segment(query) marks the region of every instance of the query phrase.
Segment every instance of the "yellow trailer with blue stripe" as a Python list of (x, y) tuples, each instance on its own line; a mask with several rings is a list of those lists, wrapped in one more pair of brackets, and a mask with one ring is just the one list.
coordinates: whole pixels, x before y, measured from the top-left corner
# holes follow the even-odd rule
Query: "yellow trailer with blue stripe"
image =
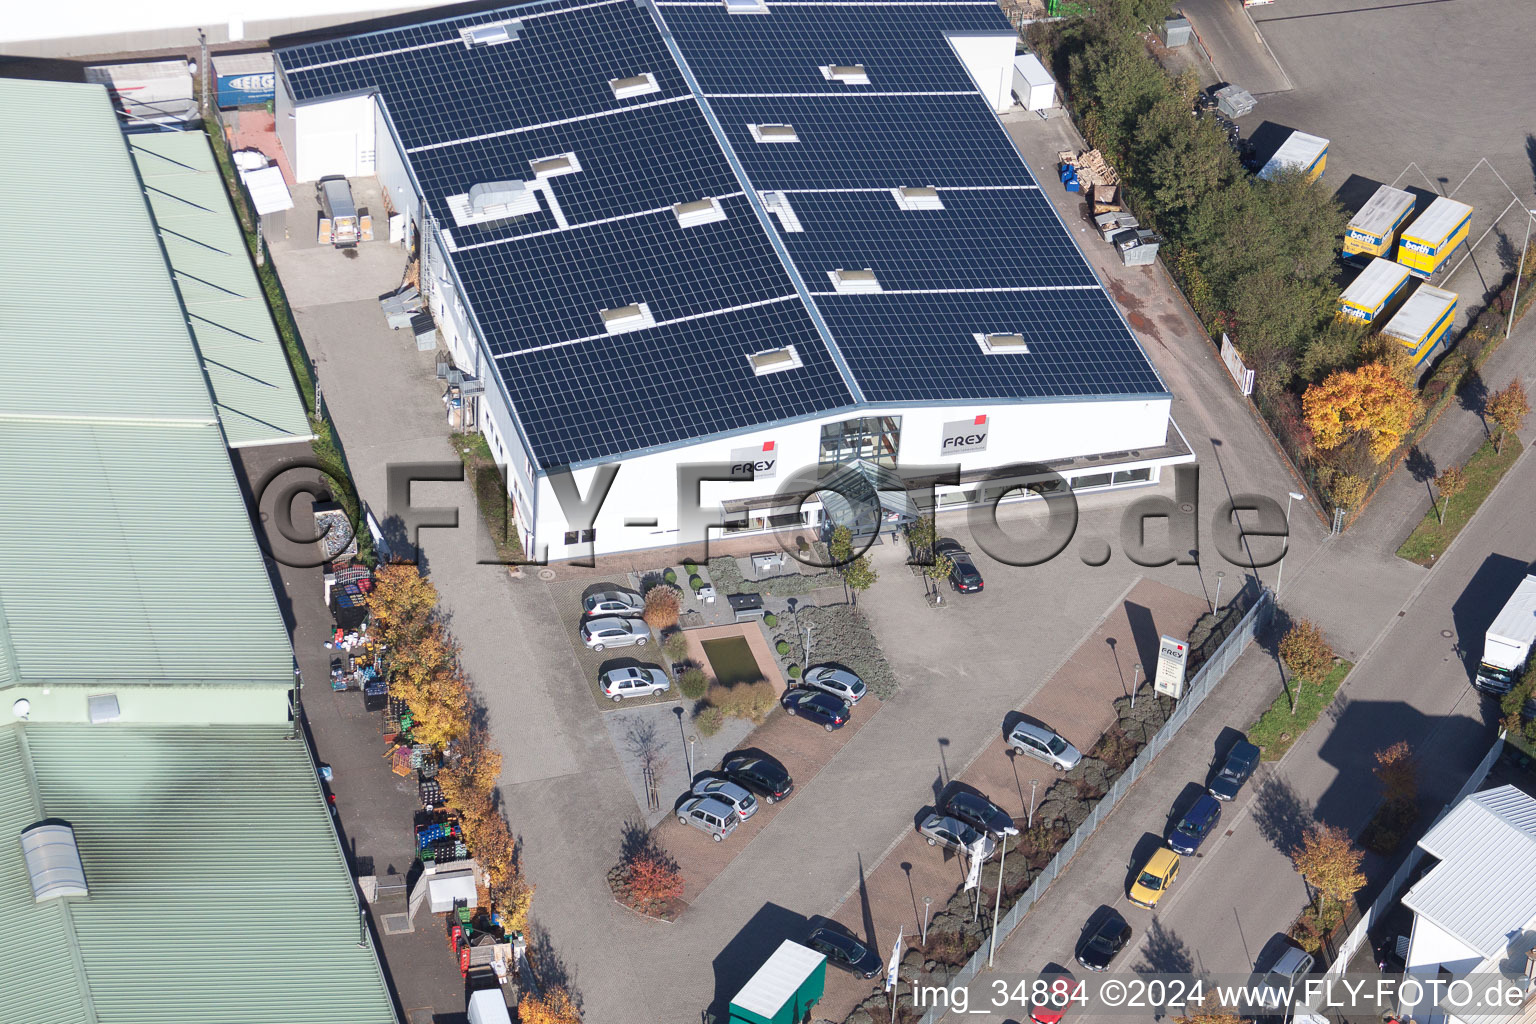
[(1438, 346), (1454, 319), (1459, 297), (1456, 293), (1425, 284), (1420, 286), (1381, 330), (1382, 335), (1396, 339), (1410, 352), (1415, 368), (1424, 363)]
[(1378, 257), (1371, 260), (1369, 264), (1341, 294), (1338, 301), (1337, 316), (1372, 323), (1385, 318), (1405, 294), (1410, 275), (1406, 268), (1390, 260)]
[(1450, 253), (1468, 236), (1473, 206), (1444, 197), (1437, 197), (1403, 232), (1398, 246), (1397, 261), (1421, 278), (1427, 278), (1440, 268)]
[(1402, 228), (1415, 206), (1415, 196), (1405, 191), (1383, 184), (1347, 224), (1343, 245), (1343, 253), (1346, 259), (1365, 260), (1376, 257), (1390, 257)]

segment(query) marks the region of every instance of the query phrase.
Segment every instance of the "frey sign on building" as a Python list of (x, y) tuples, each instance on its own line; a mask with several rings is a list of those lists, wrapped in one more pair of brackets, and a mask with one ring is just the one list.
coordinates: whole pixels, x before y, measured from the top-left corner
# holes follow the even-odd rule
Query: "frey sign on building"
[(940, 455), (948, 455), (978, 453), (986, 450), (989, 430), (987, 415), (978, 415), (971, 419), (949, 422), (944, 424)]
[(758, 481), (772, 478), (776, 475), (777, 457), (775, 441), (768, 441), (759, 446), (733, 449), (730, 454), (731, 476), (749, 477)]
[(1155, 691), (1159, 694), (1178, 699), (1183, 696), (1185, 684), (1185, 671), (1188, 653), (1188, 648), (1186, 642), (1164, 635), (1160, 639), (1159, 655), (1154, 685)]

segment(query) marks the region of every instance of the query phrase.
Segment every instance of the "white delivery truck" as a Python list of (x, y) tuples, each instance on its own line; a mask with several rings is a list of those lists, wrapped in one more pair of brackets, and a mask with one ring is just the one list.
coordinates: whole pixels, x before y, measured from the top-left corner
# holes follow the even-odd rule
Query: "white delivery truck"
[(1477, 672), (1474, 685), (1483, 691), (1494, 694), (1507, 694), (1524, 672), (1536, 639), (1536, 572), (1526, 576), (1487, 631), (1483, 656)]

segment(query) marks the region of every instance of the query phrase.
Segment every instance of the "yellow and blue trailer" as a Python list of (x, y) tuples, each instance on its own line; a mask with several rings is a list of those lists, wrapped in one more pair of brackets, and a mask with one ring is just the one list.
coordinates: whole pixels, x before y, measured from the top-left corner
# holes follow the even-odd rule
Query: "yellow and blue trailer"
[(1441, 267), (1450, 254), (1468, 236), (1473, 206), (1444, 197), (1438, 197), (1402, 232), (1397, 251), (1397, 261), (1419, 277), (1427, 279)]
[(1366, 261), (1375, 257), (1390, 257), (1405, 223), (1414, 210), (1415, 198), (1411, 193), (1382, 184), (1347, 224), (1343, 244), (1343, 255), (1347, 260)]
[(1382, 335), (1395, 339), (1409, 351), (1415, 367), (1422, 365), (1437, 348), (1449, 329), (1454, 319), (1459, 297), (1457, 293), (1423, 284), (1408, 299), (1401, 308), (1381, 329)]
[(1258, 173), (1260, 179), (1269, 180), (1284, 170), (1301, 170), (1309, 181), (1314, 181), (1324, 173), (1330, 140), (1299, 131), (1293, 131)]
[(1338, 297), (1337, 316), (1367, 323), (1374, 323), (1387, 317), (1405, 295), (1410, 275), (1406, 268), (1390, 260), (1379, 257), (1373, 259)]

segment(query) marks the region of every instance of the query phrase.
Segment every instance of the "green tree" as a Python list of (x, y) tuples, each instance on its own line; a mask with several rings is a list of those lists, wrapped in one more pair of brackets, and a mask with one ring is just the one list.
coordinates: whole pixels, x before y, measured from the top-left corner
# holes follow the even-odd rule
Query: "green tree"
[(840, 525), (833, 529), (829, 542), (829, 553), (835, 565), (841, 566), (853, 560), (852, 532), (848, 527)]
[(1467, 477), (1460, 466), (1451, 466), (1435, 477), (1434, 484), (1440, 495), (1441, 501), (1437, 511), (1437, 520), (1443, 524), (1449, 501), (1464, 490), (1467, 485)]
[(861, 555), (845, 566), (842, 571), (844, 583), (852, 593), (855, 606), (859, 594), (869, 589), (878, 579), (878, 574), (871, 564), (867, 556)]
[(1294, 866), (1315, 893), (1320, 912), (1328, 899), (1343, 904), (1365, 885), (1366, 879), (1359, 869), (1365, 852), (1355, 846), (1346, 832), (1337, 826), (1313, 825), (1300, 845), (1291, 854)]
[(1487, 416), (1500, 428), (1494, 439), (1495, 451), (1499, 451), (1505, 438), (1517, 434), (1531, 410), (1527, 395), (1520, 380), (1516, 378), (1505, 388), (1489, 397), (1486, 409)]

